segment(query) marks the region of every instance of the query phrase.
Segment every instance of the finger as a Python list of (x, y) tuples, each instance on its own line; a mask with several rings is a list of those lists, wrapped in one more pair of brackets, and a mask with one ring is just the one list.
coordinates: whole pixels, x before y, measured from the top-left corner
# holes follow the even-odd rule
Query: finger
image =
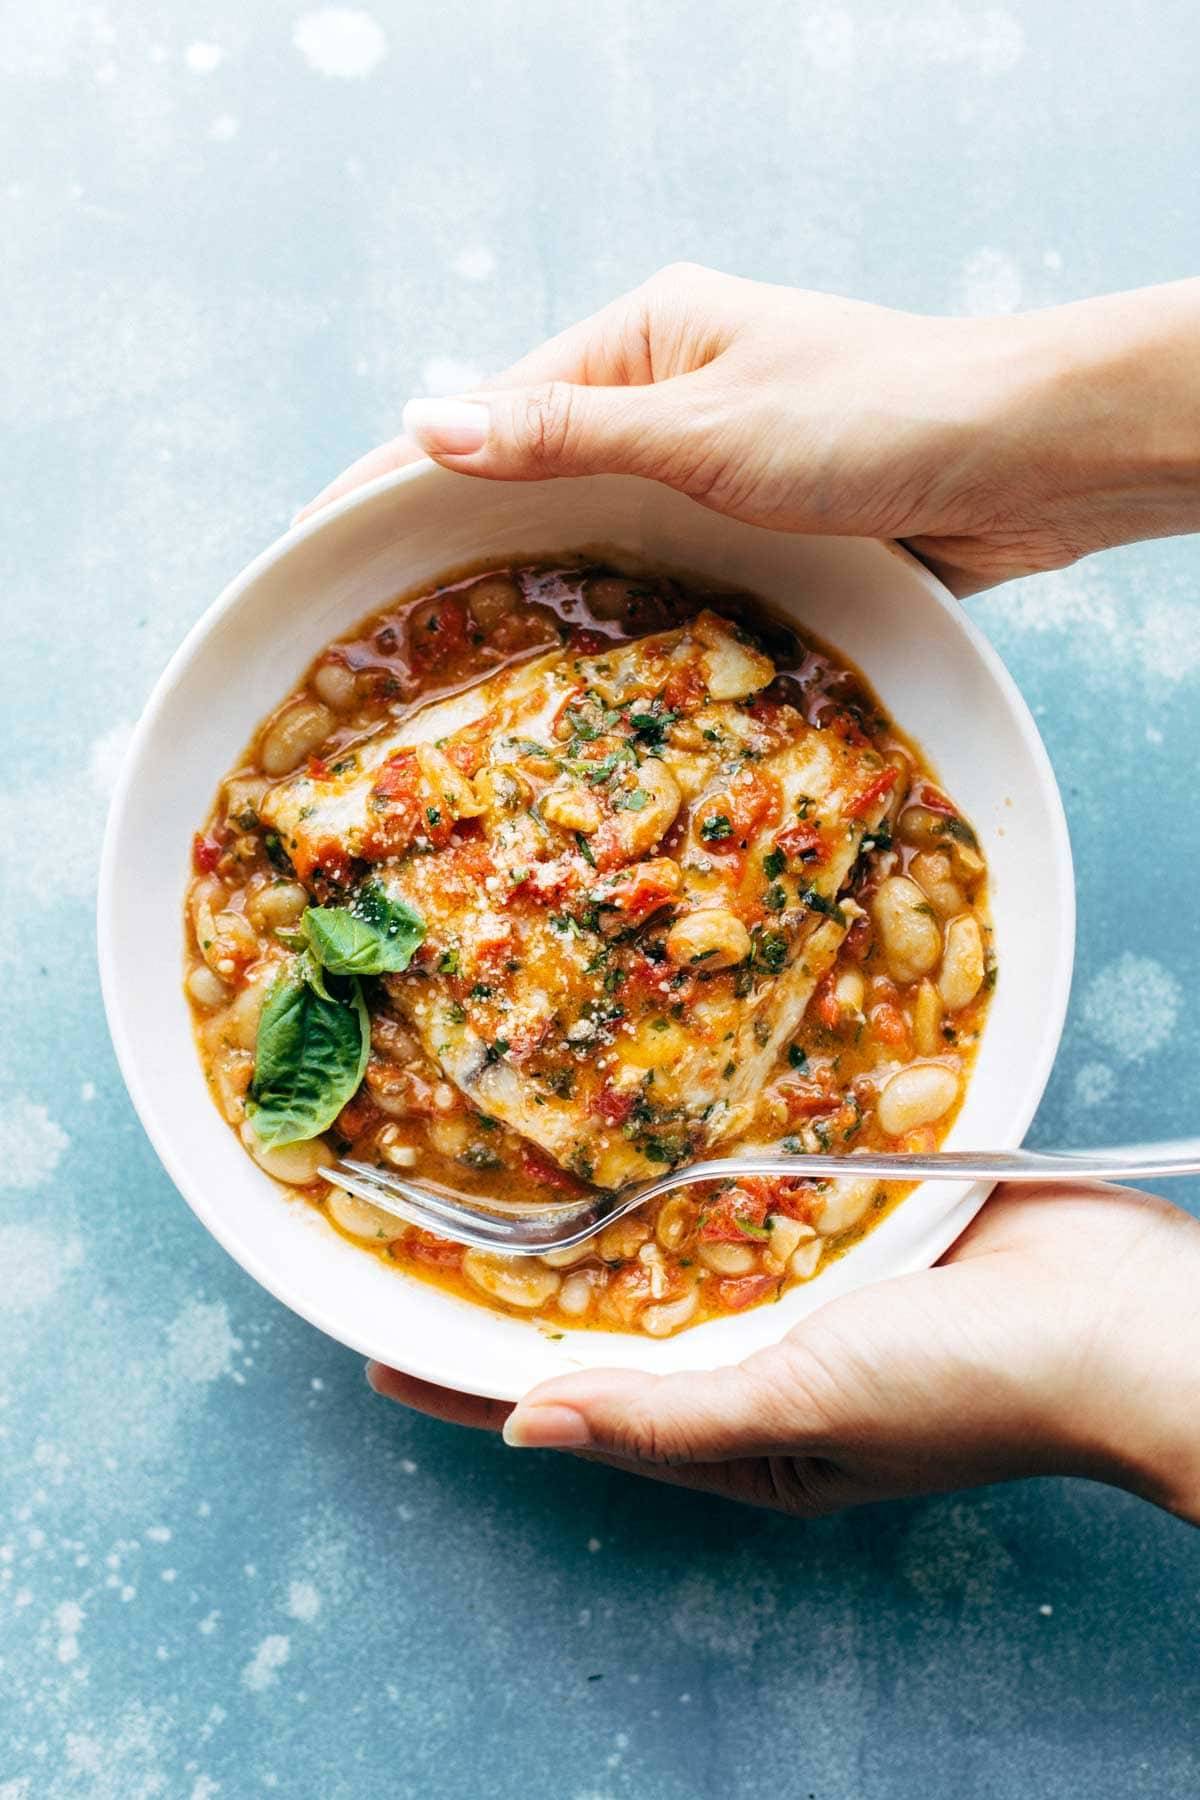
[[(646, 300), (642, 289), (636, 289), (541, 344), (506, 369), (480, 383), (477, 392), (533, 387), (554, 381), (633, 385), (654, 380), (646, 318)], [(427, 453), (405, 432), (361, 456), (293, 517), (294, 526), (356, 488), (394, 470), (419, 460)]]
[(500, 1431), (512, 1409), (511, 1403), (440, 1387), (372, 1361), (366, 1367), (366, 1379), (375, 1392), (433, 1418), (476, 1429)]
[(542, 1385), (520, 1401), (504, 1426), (505, 1441), (512, 1446), (591, 1450), (646, 1464), (714, 1463), (732, 1458), (803, 1451), (818, 1441), (822, 1420), (806, 1389), (802, 1364), (786, 1342), (735, 1366), (663, 1376), (613, 1370), (562, 1377)]
[(794, 1517), (816, 1517), (890, 1496), (873, 1490), (818, 1459), (768, 1456), (737, 1458), (721, 1462), (674, 1465), (648, 1464), (598, 1452), (574, 1451), (574, 1458), (663, 1484), (713, 1496), (741, 1504), (778, 1511)]
[(590, 386), (557, 379), (529, 387), (508, 388), (459, 398), (410, 401), (403, 412), (405, 429), (427, 454), (447, 468), (492, 479), (531, 480), (596, 473), (644, 473), (688, 492), (703, 493), (718, 468), (719, 431), (714, 389), (705, 370), (648, 385)]

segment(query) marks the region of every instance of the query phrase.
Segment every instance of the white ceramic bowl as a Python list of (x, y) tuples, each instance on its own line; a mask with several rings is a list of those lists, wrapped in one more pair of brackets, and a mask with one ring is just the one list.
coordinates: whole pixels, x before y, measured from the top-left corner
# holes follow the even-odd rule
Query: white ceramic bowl
[(668, 1371), (734, 1360), (773, 1340), (825, 1300), (871, 1281), (933, 1264), (986, 1198), (986, 1186), (925, 1184), (823, 1275), (770, 1305), (665, 1339), (582, 1331), (553, 1342), (529, 1323), (454, 1298), (359, 1251), (257, 1169), (219, 1115), (205, 1087), (182, 989), (182, 907), (192, 836), (231, 760), (320, 649), (368, 611), (466, 565), (589, 550), (746, 587), (828, 640), (862, 668), (897, 721), (918, 739), (979, 833), (989, 861), (999, 977), (974, 1076), (950, 1143), (999, 1149), (1020, 1144), (1047, 1082), (1066, 1011), (1073, 951), (1074, 897), (1069, 842), (1055, 779), (1031, 716), (999, 659), (944, 588), (903, 550), (869, 541), (788, 536), (728, 521), (651, 482), (615, 476), (526, 485), (480, 482), (421, 464), (368, 486), (279, 540), (229, 586), (187, 637), (157, 684), (131, 744), (108, 821), (99, 889), (99, 955), (105, 1003), (118, 1058), (134, 1104), (165, 1167), (204, 1224), (247, 1271), (300, 1315), (354, 1349), (441, 1385), (511, 1399), (550, 1374), (606, 1363)]

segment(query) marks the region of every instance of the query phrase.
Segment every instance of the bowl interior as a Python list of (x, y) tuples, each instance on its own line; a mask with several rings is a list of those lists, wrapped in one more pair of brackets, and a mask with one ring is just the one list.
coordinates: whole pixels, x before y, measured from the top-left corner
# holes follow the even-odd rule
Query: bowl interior
[(465, 565), (587, 550), (748, 588), (858, 662), (899, 724), (917, 739), (978, 831), (989, 863), (999, 977), (973, 1080), (949, 1143), (998, 1149), (1020, 1143), (1047, 1081), (1066, 1011), (1073, 945), (1074, 895), (1065, 820), (1053, 775), (1029, 713), (998, 658), (939, 583), (900, 549), (868, 541), (786, 536), (727, 521), (652, 483), (617, 476), (544, 484), (484, 484), (422, 464), (373, 485), (276, 543), (231, 585), (189, 635), (159, 682), (135, 735), (111, 811), (100, 878), (100, 962), (109, 1024), (132, 1099), (166, 1168), (206, 1226), (262, 1284), (306, 1318), (352, 1348), (441, 1384), (510, 1399), (550, 1374), (606, 1363), (670, 1371), (744, 1357), (837, 1293), (934, 1262), (981, 1204), (987, 1187), (927, 1183), (829, 1270), (772, 1306), (700, 1326), (668, 1341), (588, 1331), (551, 1339), (526, 1322), (472, 1306), (388, 1267), (339, 1238), (307, 1203), (291, 1198), (257, 1170), (215, 1110), (204, 1084), (181, 986), (181, 918), (191, 839), (230, 760), (321, 648), (361, 615)]

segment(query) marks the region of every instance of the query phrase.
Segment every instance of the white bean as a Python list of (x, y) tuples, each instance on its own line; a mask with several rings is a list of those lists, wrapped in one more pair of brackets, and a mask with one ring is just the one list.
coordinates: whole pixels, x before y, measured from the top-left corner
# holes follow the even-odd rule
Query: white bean
[(649, 1305), (643, 1310), (640, 1320), (641, 1328), (651, 1336), (664, 1337), (679, 1329), (690, 1321), (696, 1310), (699, 1298), (697, 1290), (694, 1286), (678, 1299)]
[(325, 706), (304, 698), (290, 701), (274, 718), (260, 741), (259, 760), (262, 768), (269, 776), (279, 777), (290, 772), (308, 755), (317, 749), (332, 730), (335, 722), (333, 713)]
[(815, 1237), (810, 1241), (805, 1241), (793, 1254), (788, 1265), (788, 1272), (793, 1278), (806, 1279), (813, 1275), (821, 1258), (823, 1247), (820, 1237)]
[(865, 993), (865, 982), (861, 972), (851, 968), (838, 975), (834, 990), (834, 997), (841, 1013), (851, 1016), (862, 1014)]
[(556, 1272), (530, 1259), (506, 1258), (476, 1249), (468, 1249), (463, 1258), (463, 1271), (471, 1281), (489, 1295), (505, 1304), (528, 1310), (535, 1310), (550, 1301), (559, 1290), (560, 1278)]
[(510, 576), (497, 574), (484, 577), (470, 588), (467, 594), (468, 608), (477, 625), (487, 633), (503, 618), (519, 609), (522, 601), (522, 591), (518, 583)]
[(567, 781), (549, 790), (541, 801), (541, 814), (546, 821), (570, 832), (594, 833), (602, 822), (603, 814), (599, 801), (581, 782)]
[(225, 1013), (222, 1023), (222, 1038), (226, 1043), (248, 1051), (255, 1047), (259, 1020), (274, 973), (273, 969), (264, 978), (249, 982), (240, 990)]
[(630, 1215), (606, 1227), (596, 1240), (596, 1250), (605, 1262), (619, 1262), (632, 1258), (651, 1235), (650, 1229), (644, 1219), (636, 1215)]
[(192, 998), (199, 1004), (207, 1008), (212, 1008), (222, 1004), (228, 999), (229, 988), (204, 964), (193, 967), (187, 978), (186, 985)]
[(901, 1137), (913, 1130), (941, 1119), (957, 1101), (959, 1093), (959, 1079), (946, 1065), (934, 1063), (917, 1063), (902, 1069), (890, 1078), (881, 1091), (877, 1102), (876, 1115), (881, 1130), (891, 1137)]
[(826, 1196), (818, 1222), (818, 1230), (822, 1236), (830, 1236), (842, 1232), (858, 1222), (869, 1206), (879, 1185), (874, 1179), (846, 1178), (833, 1181)]
[(801, 1243), (814, 1237), (814, 1229), (802, 1221), (794, 1219), (786, 1215), (773, 1215), (767, 1222), (770, 1229), (770, 1237), (768, 1249), (768, 1260), (777, 1264), (781, 1270)]
[(337, 712), (349, 711), (354, 705), (358, 696), (358, 684), (354, 674), (341, 660), (329, 659), (320, 665), (314, 675), (312, 685), (321, 701)]
[(273, 931), (281, 927), (286, 928), (297, 923), (308, 903), (308, 897), (304, 889), (297, 883), (279, 880), (251, 892), (247, 896), (246, 911), (255, 928), (263, 932)]
[(696, 1216), (696, 1204), (682, 1195), (671, 1195), (662, 1204), (655, 1220), (655, 1234), (660, 1245), (670, 1251), (678, 1251), (694, 1227)]
[(909, 867), (910, 876), (920, 887), (941, 919), (951, 918), (965, 910), (967, 903), (963, 890), (954, 878), (950, 856), (943, 851), (920, 851), (913, 857)]
[(873, 899), (872, 908), (889, 969), (897, 982), (908, 983), (930, 973), (937, 965), (942, 949), (941, 932), (927, 900), (919, 887), (907, 877), (893, 875), (882, 882)]
[(405, 1228), (402, 1223), (384, 1211), (337, 1188), (333, 1188), (327, 1197), (326, 1209), (340, 1228), (355, 1237), (373, 1241), (391, 1241), (403, 1234)]
[(307, 1186), (317, 1180), (319, 1168), (332, 1159), (328, 1144), (321, 1137), (276, 1148), (267, 1148), (261, 1145), (253, 1129), (252, 1121), (247, 1120), (241, 1130), (242, 1141), (258, 1165), (273, 1178), (290, 1185)]
[(702, 963), (709, 970), (731, 967), (744, 961), (751, 952), (751, 940), (746, 927), (733, 913), (724, 908), (717, 907), (694, 912), (677, 921), (668, 932), (665, 942), (668, 958), (679, 967)]
[(577, 1317), (586, 1313), (590, 1308), (596, 1283), (593, 1279), (594, 1271), (571, 1274), (563, 1281), (558, 1297), (558, 1307), (566, 1314)]
[(544, 1253), (540, 1259), (546, 1266), (556, 1269), (570, 1268), (584, 1259), (596, 1249), (591, 1239), (576, 1245)]
[(985, 973), (984, 949), (979, 923), (972, 913), (964, 913), (952, 920), (947, 929), (945, 948), (937, 985), (946, 1009), (951, 1013), (959, 1011), (974, 999), (982, 986)]
[(736, 1276), (753, 1272), (757, 1259), (756, 1251), (748, 1245), (742, 1245), (732, 1242), (712, 1242), (699, 1244), (696, 1252), (698, 1259), (710, 1270), (724, 1276)]
[(928, 1057), (936, 1056), (945, 1047), (942, 1035), (942, 1025), (944, 1010), (941, 995), (932, 981), (927, 978), (920, 983), (913, 1006), (913, 1035), (915, 1046), (920, 1055)]

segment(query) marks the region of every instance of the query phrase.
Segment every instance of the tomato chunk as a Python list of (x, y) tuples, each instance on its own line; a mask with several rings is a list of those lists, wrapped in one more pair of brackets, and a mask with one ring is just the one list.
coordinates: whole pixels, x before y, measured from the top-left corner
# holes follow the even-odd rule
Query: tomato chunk
[(722, 1307), (732, 1311), (741, 1310), (758, 1302), (779, 1290), (781, 1277), (769, 1274), (752, 1274), (741, 1277), (724, 1278), (714, 1283), (710, 1291)]
[(223, 852), (223, 845), (214, 836), (198, 833), (194, 835), (192, 859), (197, 872), (203, 874), (211, 873), (216, 867)]
[(786, 827), (778, 835), (776, 841), (778, 848), (791, 860), (809, 862), (822, 862), (827, 860), (828, 851), (820, 827), (812, 821), (800, 820)]
[(880, 771), (846, 806), (846, 816), (850, 818), (864, 818), (894, 786), (899, 776), (899, 770), (892, 765)]
[(702, 1242), (747, 1242), (759, 1237), (765, 1241), (765, 1221), (770, 1206), (766, 1191), (751, 1191), (751, 1183), (740, 1182), (736, 1186), (720, 1194), (707, 1205), (701, 1213), (698, 1235)]

